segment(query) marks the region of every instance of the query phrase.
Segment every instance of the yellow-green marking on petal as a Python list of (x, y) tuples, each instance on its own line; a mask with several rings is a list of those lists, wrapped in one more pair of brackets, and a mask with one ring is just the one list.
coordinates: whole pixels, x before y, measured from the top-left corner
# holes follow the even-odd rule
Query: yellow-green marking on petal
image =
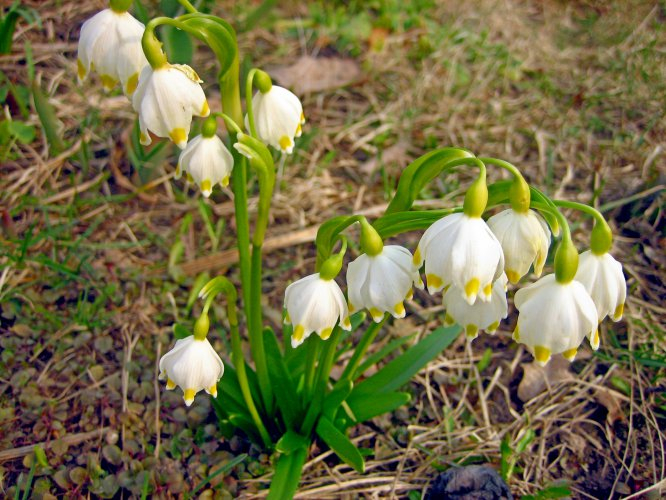
[(207, 387), (207, 392), (214, 397), (217, 397), (217, 385), (213, 385), (208, 388)]
[(343, 328), (348, 329), (352, 328), (351, 327), (351, 323), (349, 317), (347, 317), (342, 320), (342, 324)]
[(562, 354), (564, 358), (570, 361), (573, 361), (577, 353), (577, 348), (573, 348), (563, 352)]
[(429, 288), (437, 289), (442, 287), (443, 285), (443, 280), (439, 277), (433, 274), (427, 274), (426, 276), (426, 280)]
[(624, 303), (622, 303), (617, 306), (613, 314), (613, 320), (618, 321), (622, 318), (623, 314), (624, 307)]
[(100, 77), (102, 84), (105, 89), (110, 90), (116, 85), (117, 81), (116, 79), (109, 75), (101, 75)]
[(505, 272), (508, 279), (512, 284), (516, 284), (519, 282), (521, 277), (519, 273), (513, 270), (507, 269), (506, 268)]
[(465, 293), (467, 297), (476, 296), (478, 293), (480, 286), (480, 282), (478, 278), (472, 278), (472, 279), (468, 281), (464, 288)]
[(551, 356), (551, 350), (543, 346), (535, 346), (534, 351), (535, 359), (541, 364), (546, 364), (549, 360)]
[(516, 326), (512, 335), (512, 337), (516, 342), (520, 342), (519, 326)]
[(204, 103), (200, 112), (200, 116), (202, 117), (206, 117), (210, 114), (210, 110), (209, 105), (207, 101), (204, 101)]
[(491, 334), (495, 332), (498, 328), (499, 326), (499, 322), (496, 321), (491, 324), (486, 328), (486, 332)]
[(186, 144), (187, 140), (187, 135), (185, 129), (181, 127), (177, 127), (169, 132), (169, 136), (174, 143), (180, 146), (182, 144)]
[(286, 136), (281, 136), (278, 142), (282, 150), (285, 151), (292, 145), (292, 142), (290, 138)]
[(599, 331), (597, 328), (592, 336), (592, 337), (591, 347), (595, 350), (599, 349), (600, 340)]
[(229, 176), (225, 176), (220, 182), (221, 186), (225, 187), (228, 186), (229, 182)]
[(447, 313), (445, 316), (444, 321), (445, 325), (448, 326), (453, 325), (455, 322), (454, 318)]
[(304, 334), (305, 330), (303, 325), (296, 325), (292, 334), (292, 337), (298, 342), (302, 341), (303, 339)]
[(79, 79), (83, 80), (85, 77), (87, 72), (81, 60), (77, 58), (77, 74)]
[(410, 288), (405, 297), (405, 300), (411, 300), (413, 297), (413, 290)]
[(132, 95), (136, 89), (138, 85), (138, 81), (139, 75), (138, 73), (135, 73), (131, 75), (127, 81), (126, 88), (126, 92), (128, 95)]
[(194, 400), (194, 399), (196, 392), (194, 389), (185, 389), (184, 394), (184, 400), (187, 406), (190, 406)]
[(332, 332), (332, 328), (326, 328), (319, 332), (319, 335), (322, 340), (327, 340), (330, 336)]
[(395, 314), (399, 315), (400, 316), (405, 314), (405, 308), (403, 303), (401, 302), (395, 305), (393, 309), (394, 309)]
[(372, 307), (368, 309), (373, 319), (379, 319), (383, 318), (383, 312), (378, 309), (374, 307)]
[(492, 283), (488, 283), (483, 289), (483, 291), (484, 295), (489, 296), (491, 295), (492, 289)]
[(207, 196), (211, 193), (212, 189), (212, 184), (210, 180), (211, 179), (206, 179), (202, 181), (201, 186), (201, 190), (205, 196)]
[(152, 142), (151, 141), (150, 137), (146, 134), (142, 132), (140, 132), (140, 143), (143, 145), (148, 145)]
[(417, 266), (421, 264), (421, 257), (420, 250), (421, 249), (417, 248), (413, 256), (413, 264)]
[(466, 336), (468, 340), (472, 340), (476, 338), (478, 336), (478, 332), (479, 330), (477, 326), (472, 324), (468, 324), (466, 327)]
[(167, 390), (173, 390), (176, 386), (176, 385), (171, 379), (167, 378), (166, 387)]
[(288, 312), (285, 313), (284, 323), (289, 324), (291, 324), (291, 320), (290, 316)]

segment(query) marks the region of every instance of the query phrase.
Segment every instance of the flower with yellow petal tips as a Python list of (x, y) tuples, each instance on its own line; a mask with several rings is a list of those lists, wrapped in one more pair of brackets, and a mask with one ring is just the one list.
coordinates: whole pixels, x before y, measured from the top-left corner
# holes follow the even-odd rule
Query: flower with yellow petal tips
[(518, 320), (514, 335), (516, 341), (525, 344), (535, 357), (538, 363), (545, 365), (552, 355), (562, 353), (568, 360), (573, 360), (580, 345), (586, 336), (590, 337), (592, 348), (598, 348), (598, 336), (597, 332), (598, 318), (595, 304), (583, 285), (575, 280), (563, 283), (557, 281), (554, 274), (550, 274), (517, 291), (514, 298), (514, 302), (519, 312)]
[(285, 307), (287, 311), (285, 322), (293, 325), (293, 331), (291, 341), (293, 348), (298, 346), (315, 331), (323, 340), (328, 338), (339, 319), (341, 328), (347, 330), (351, 329), (347, 304), (340, 288), (334, 279), (327, 280), (320, 277), (320, 273), (315, 273), (290, 284), (285, 291)]
[(470, 305), (475, 303), (477, 296), (484, 301), (489, 301), (492, 293), (492, 283), (503, 273), (504, 259), (500, 243), (481, 217), (471, 217), (463, 213), (455, 213), (442, 218), (430, 226), (421, 238), (414, 256), (414, 263), (419, 267), (425, 262), (426, 283), (429, 292), (434, 293), (450, 285), (457, 289)]
[(583, 284), (595, 303), (600, 322), (608, 315), (614, 321), (618, 321), (622, 318), (626, 294), (626, 281), (622, 269), (622, 265), (608, 253), (599, 255), (589, 250), (580, 255), (578, 270), (575, 279)]
[(446, 309), (446, 321), (451, 324), (456, 323), (462, 326), (465, 330), (468, 340), (472, 340), (477, 337), (480, 330), (484, 330), (488, 333), (495, 333), (502, 319), (506, 318), (508, 314), (508, 309), (506, 293), (507, 278), (504, 273), (493, 283), (491, 299), (486, 302), (477, 300), (474, 304), (470, 305), (456, 288), (451, 285), (443, 295), (443, 304)]
[(198, 135), (191, 140), (180, 154), (176, 171), (176, 178), (180, 177), (182, 172), (186, 172), (199, 187), (205, 197), (209, 197), (213, 187), (218, 183), (223, 186), (228, 185), (229, 179), (233, 166), (233, 157), (217, 134), (210, 137)]
[(510, 282), (517, 283), (529, 270), (530, 266), (534, 263), (534, 274), (540, 276), (547, 257), (550, 240), (550, 231), (544, 220), (531, 210), (520, 212), (513, 209), (509, 209), (496, 214), (486, 222), (501, 244), (505, 260), (505, 272)]
[(120, 81), (126, 95), (131, 96), (136, 88), (140, 72), (148, 64), (141, 45), (141, 40), (144, 30), (144, 25), (127, 12), (119, 12), (112, 9), (105, 9), (86, 21), (82, 25), (79, 39), (77, 65), (77, 74), (80, 82), (84, 80), (92, 69), (99, 74), (105, 89), (110, 90)]
[(386, 311), (396, 318), (401, 318), (405, 316), (405, 310), (403, 302), (407, 296), (411, 294), (413, 284), (420, 288), (424, 287), (418, 271), (413, 265), (411, 253), (405, 248), (395, 245), (386, 245), (378, 255), (363, 254), (349, 264), (347, 270), (347, 276), (349, 303), (352, 310), (367, 308), (375, 322), (381, 321)]
[(167, 389), (172, 389), (179, 386), (183, 389), (185, 405), (190, 406), (194, 400), (195, 394), (202, 390), (215, 397), (217, 396), (217, 384), (224, 372), (224, 364), (207, 339), (198, 340), (193, 336), (178, 340), (173, 348), (161, 358), (159, 363), (160, 379), (167, 381)]
[[(260, 140), (288, 154), (292, 153), (294, 145), (294, 138), (301, 136), (303, 125), (305, 121), (302, 105), (297, 96), (290, 91), (282, 87), (272, 85), (270, 89), (264, 93), (260, 91), (256, 92), (252, 101), (256, 131)], [(249, 121), (246, 116), (245, 123), (249, 131)]]
[(149, 131), (160, 137), (169, 137), (176, 145), (182, 149), (187, 145), (188, 137), (193, 116), (206, 117), (211, 113), (198, 76), (188, 65), (167, 64), (154, 70), (150, 65), (144, 67), (139, 78), (139, 83), (132, 100), (133, 106), (139, 115), (140, 135), (140, 143), (148, 146), (151, 142)]

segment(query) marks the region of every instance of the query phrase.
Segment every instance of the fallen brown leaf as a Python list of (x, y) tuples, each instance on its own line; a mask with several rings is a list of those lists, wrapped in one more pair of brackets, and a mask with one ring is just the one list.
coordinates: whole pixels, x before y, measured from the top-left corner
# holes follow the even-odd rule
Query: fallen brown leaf
[(608, 422), (612, 424), (618, 420), (624, 419), (624, 412), (620, 404), (621, 398), (616, 392), (606, 388), (598, 388), (595, 393), (594, 396), (598, 403), (606, 408), (608, 412), (606, 418)]
[(354, 59), (345, 58), (327, 57), (317, 58), (309, 56), (302, 56), (293, 65), (273, 68), (269, 71), (271, 75), (280, 85), (291, 88), (294, 92), (300, 95), (308, 93), (319, 92), (335, 89), (349, 85), (359, 80), (361, 75), (360, 67)]
[(524, 374), (518, 388), (518, 396), (523, 402), (527, 402), (542, 393), (546, 388), (563, 381), (570, 380), (574, 378), (573, 374), (569, 371), (570, 362), (559, 355), (552, 357), (548, 364), (544, 368), (535, 362), (523, 365)]

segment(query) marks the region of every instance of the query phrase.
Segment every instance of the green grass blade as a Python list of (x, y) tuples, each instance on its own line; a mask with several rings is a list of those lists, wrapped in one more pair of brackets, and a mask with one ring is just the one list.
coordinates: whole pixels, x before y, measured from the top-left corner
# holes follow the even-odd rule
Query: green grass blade
[(307, 456), (307, 450), (304, 448), (300, 448), (290, 454), (283, 454), (279, 457), (276, 468), (267, 498), (267, 500), (284, 500), (293, 498), (300, 481), (303, 466)]
[(347, 402), (356, 419), (359, 423), (370, 419), (376, 416), (393, 411), (403, 405), (408, 403), (411, 397), (410, 394), (402, 392), (392, 392), (384, 394), (379, 394), (372, 396), (364, 394), (349, 398)]
[(316, 429), (317, 434), (343, 461), (360, 473), (364, 473), (365, 469), (365, 462), (357, 447), (329, 420), (323, 416), (319, 420)]
[(296, 392), (296, 386), (285, 364), (276, 339), (275, 335), (272, 330), (266, 329), (263, 333), (269, 375), (278, 406), (288, 429), (294, 429), (298, 424), (298, 416), (302, 413), (299, 398)]

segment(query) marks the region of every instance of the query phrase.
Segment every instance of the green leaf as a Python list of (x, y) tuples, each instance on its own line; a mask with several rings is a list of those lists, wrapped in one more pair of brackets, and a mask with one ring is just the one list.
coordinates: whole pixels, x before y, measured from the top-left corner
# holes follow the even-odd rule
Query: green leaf
[(47, 97), (43, 93), (36, 81), (32, 82), (32, 92), (35, 108), (40, 119), (50, 149), (52, 154), (56, 154), (62, 151), (64, 147), (58, 131), (58, 123), (55, 112)]
[(429, 362), (451, 344), (462, 330), (458, 325), (448, 327), (440, 327), (436, 329), (429, 335), (413, 346), (397, 358), (390, 362), (371, 377), (358, 384), (352, 393), (355, 397), (362, 394), (371, 395), (392, 392), (405, 384)]
[(190, 35), (183, 31), (177, 29), (171, 26), (165, 26), (163, 29), (163, 35), (162, 40), (168, 59), (171, 63), (184, 64), (191, 64), (193, 53), (193, 47)]
[(191, 335), (191, 332), (186, 328), (182, 325), (178, 323), (174, 323), (172, 326), (172, 330), (175, 338), (178, 339), (183, 339)]
[(235, 426), (243, 431), (250, 439), (256, 443), (262, 443), (261, 437), (256, 428), (255, 424), (249, 416), (242, 414), (234, 413), (229, 414), (229, 421)]
[(197, 492), (203, 487), (220, 474), (225, 473), (229, 471), (234, 467), (244, 461), (248, 456), (247, 454), (243, 453), (230, 461), (224, 464), (206, 477), (195, 487), (192, 490), (189, 494), (188, 499)]
[(298, 422), (299, 415), (302, 413), (299, 398), (296, 391), (296, 386), (286, 366), (280, 351), (275, 334), (269, 329), (265, 329), (263, 333), (264, 339), (264, 346), (266, 354), (269, 376), (276, 399), (277, 403), (288, 429), (294, 429)]
[(307, 456), (307, 450), (304, 448), (299, 448), (290, 454), (283, 454), (279, 457), (268, 495), (266, 500), (283, 500), (293, 498), (300, 481), (303, 466)]
[(343, 461), (355, 469), (359, 473), (365, 473), (365, 463), (361, 454), (355, 445), (341, 431), (337, 429), (333, 423), (324, 416), (321, 416), (315, 429), (317, 434)]
[(29, 144), (34, 141), (36, 135), (36, 131), (34, 126), (26, 124), (22, 122), (18, 121), (10, 121), (8, 124), (8, 130), (11, 136), (15, 137), (18, 141), (24, 144)]
[(308, 449), (310, 442), (308, 438), (292, 430), (288, 430), (278, 441), (276, 444), (276, 450), (281, 453), (289, 454), (295, 451), (299, 448), (303, 448)]
[(364, 372), (399, 348), (413, 339), (416, 334), (415, 332), (414, 334), (398, 337), (392, 340), (384, 346), (378, 351), (367, 357), (355, 372), (355, 379), (359, 378)]
[(353, 413), (355, 418), (358, 423), (368, 420), (376, 416), (393, 411), (399, 407), (408, 403), (411, 397), (410, 394), (402, 392), (391, 392), (389, 393), (379, 394), (371, 396), (364, 394), (357, 395), (348, 398), (347, 403)]
[(322, 413), (329, 418), (333, 418), (337, 410), (350, 394), (354, 385), (351, 380), (346, 380), (337, 385), (325, 398), (322, 405)]

